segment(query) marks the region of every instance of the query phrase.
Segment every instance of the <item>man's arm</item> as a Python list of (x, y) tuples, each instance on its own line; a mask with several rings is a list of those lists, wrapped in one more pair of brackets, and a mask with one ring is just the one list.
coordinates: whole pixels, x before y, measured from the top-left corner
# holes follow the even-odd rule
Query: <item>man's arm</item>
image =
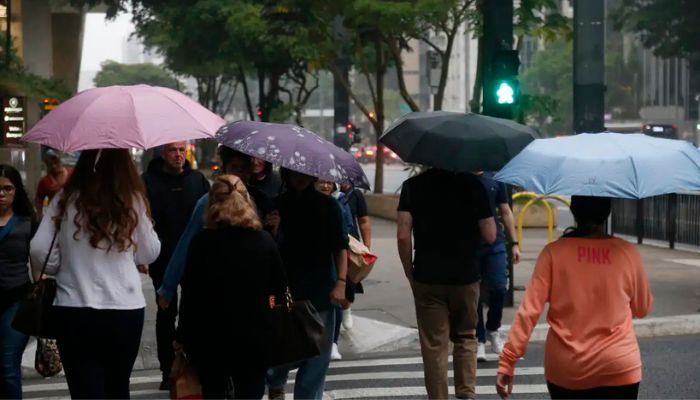
[(331, 294), (331, 303), (343, 305), (346, 303), (345, 292), (347, 281), (347, 249), (343, 249), (335, 252), (335, 262), (337, 275), (338, 279), (335, 287)]
[(203, 216), (207, 201), (207, 197), (202, 197), (197, 203), (188, 224), (178, 242), (165, 271), (162, 285), (157, 292), (159, 296), (159, 305), (164, 309), (168, 307), (177, 291), (177, 288), (181, 281), (184, 273), (189, 248), (192, 240), (203, 229)]
[(495, 219), (494, 217), (488, 217), (478, 221), (482, 241), (488, 244), (492, 244), (496, 241), (497, 237), (497, 229)]
[(371, 248), (372, 232), (370, 220), (369, 216), (365, 216), (358, 218), (359, 227), (363, 243), (368, 247), (366, 248)]
[(513, 263), (515, 264), (519, 263), (521, 254), (520, 252), (519, 243), (516, 242), (517, 238), (515, 223), (514, 217), (511, 209), (508, 203), (502, 203), (498, 205), (500, 214), (504, 224), (508, 237), (512, 244)]
[(413, 282), (413, 256), (412, 227), (413, 219), (410, 212), (403, 211), (399, 211), (397, 221), (398, 225), (397, 230), (397, 238), (398, 250), (401, 262), (404, 269), (405, 275), (411, 285)]

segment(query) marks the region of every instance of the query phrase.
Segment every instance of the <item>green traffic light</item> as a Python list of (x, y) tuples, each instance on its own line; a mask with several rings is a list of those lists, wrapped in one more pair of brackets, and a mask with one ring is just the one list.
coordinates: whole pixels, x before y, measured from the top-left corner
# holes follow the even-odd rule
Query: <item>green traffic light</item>
[(498, 104), (514, 104), (515, 100), (515, 91), (513, 87), (509, 83), (505, 82), (501, 82), (498, 87), (496, 92), (497, 100)]

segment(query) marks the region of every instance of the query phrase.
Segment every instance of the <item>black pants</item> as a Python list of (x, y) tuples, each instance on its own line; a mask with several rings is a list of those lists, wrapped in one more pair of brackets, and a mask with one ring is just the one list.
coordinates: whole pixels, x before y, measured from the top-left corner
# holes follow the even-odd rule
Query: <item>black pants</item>
[[(172, 343), (175, 338), (176, 320), (178, 312), (178, 296), (176, 292), (168, 308), (164, 310), (157, 306), (156, 325), (156, 333), (157, 353), (161, 371), (164, 377), (169, 376), (175, 356)], [(152, 271), (151, 276), (155, 290), (159, 289), (163, 282), (164, 271)], [(158, 296), (156, 292), (156, 304)]]
[(572, 390), (561, 387), (551, 383), (547, 382), (549, 392), (552, 399), (638, 399), (639, 383), (629, 385), (619, 386), (599, 387), (582, 390)]
[(229, 361), (239, 364), (227, 366), (223, 365), (219, 362), (222, 356), (220, 353), (202, 357), (191, 356), (191, 358), (198, 375), (202, 388), (202, 397), (205, 399), (222, 399), (227, 397), (229, 379), (233, 384), (233, 398), (238, 399), (261, 399), (264, 395), (266, 383), (266, 375), (267, 369), (263, 367), (253, 366), (233, 360)]
[(134, 363), (138, 354), (144, 320), (144, 309), (128, 310), (99, 310), (87, 308), (56, 307), (57, 329), (57, 342), (71, 397), (75, 399), (129, 399), (129, 382)]

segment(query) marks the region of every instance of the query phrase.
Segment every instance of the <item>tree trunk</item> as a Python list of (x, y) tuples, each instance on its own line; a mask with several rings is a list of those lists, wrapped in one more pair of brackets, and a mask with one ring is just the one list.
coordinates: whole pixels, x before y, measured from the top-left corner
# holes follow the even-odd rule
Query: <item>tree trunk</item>
[(434, 111), (442, 110), (449, 70), (449, 64), (454, 43), (455, 36), (457, 31), (459, 30), (455, 30), (454, 36), (446, 32), (447, 36), (447, 43), (446, 48), (443, 54), (441, 54), (441, 74), (438, 89), (434, 99)]
[(397, 75), (398, 84), (400, 93), (402, 97), (413, 112), (421, 111), (420, 109), (408, 92), (406, 85), (404, 74), (403, 63), (401, 57), (401, 49), (398, 44), (397, 40), (391, 42), (391, 52), (394, 62)]
[(480, 36), (478, 40), (477, 63), (477, 68), (475, 76), (472, 99), (470, 103), (470, 111), (474, 113), (481, 113), (481, 104), (482, 86), (483, 66), (483, 36)]
[(243, 88), (246, 106), (251, 121), (255, 121), (255, 116), (250, 96), (250, 93), (248, 85), (246, 76), (242, 65), (238, 64), (238, 78), (239, 82), (243, 85)]
[(386, 68), (386, 61), (381, 38), (377, 37), (375, 44), (376, 58), (377, 62), (376, 75), (376, 92), (375, 115), (375, 120), (373, 124), (375, 130), (377, 141), (377, 149), (375, 158), (376, 162), (374, 193), (380, 194), (383, 193), (383, 188), (384, 176), (383, 172), (384, 160), (384, 146), (377, 140), (381, 137), (384, 127), (384, 75)]

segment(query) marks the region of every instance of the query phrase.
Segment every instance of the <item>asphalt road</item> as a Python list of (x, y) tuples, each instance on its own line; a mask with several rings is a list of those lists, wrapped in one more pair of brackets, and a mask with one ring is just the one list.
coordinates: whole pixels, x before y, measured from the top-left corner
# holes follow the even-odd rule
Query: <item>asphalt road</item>
[[(327, 379), (325, 397), (330, 399), (401, 398), (426, 398), (423, 382), (423, 368), (418, 351), (384, 354), (367, 354), (363, 357), (332, 362)], [(644, 367), (640, 395), (642, 399), (672, 398), (677, 399), (700, 399), (700, 383), (696, 360), (700, 350), (700, 336), (676, 336), (640, 340)], [(548, 398), (543, 367), (543, 344), (531, 344), (525, 357), (517, 365), (513, 399), (535, 399)], [(61, 377), (46, 379), (34, 378), (24, 380), (24, 398), (68, 398), (65, 380)], [(167, 398), (167, 392), (156, 390), (160, 379), (160, 372), (156, 370), (136, 371), (131, 380), (132, 399), (148, 399)], [(497, 363), (495, 355), (489, 354), (489, 361), (479, 364), (477, 374), (477, 395), (483, 399), (497, 399), (494, 388)], [(294, 375), (291, 375), (287, 390), (287, 399), (291, 396)]]

